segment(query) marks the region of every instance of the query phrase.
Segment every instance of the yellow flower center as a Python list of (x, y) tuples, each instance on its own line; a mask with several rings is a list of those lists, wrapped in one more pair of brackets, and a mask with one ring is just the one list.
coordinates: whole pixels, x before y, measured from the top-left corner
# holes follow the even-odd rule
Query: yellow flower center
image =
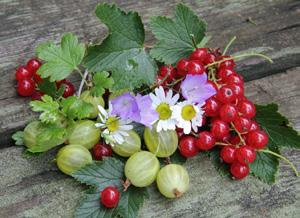
[(107, 119), (105, 124), (106, 124), (107, 127), (110, 132), (116, 131), (119, 127), (119, 119), (116, 117), (108, 117), (108, 119)]
[(196, 110), (195, 110), (193, 105), (187, 105), (183, 107), (181, 113), (182, 118), (185, 120), (189, 121), (193, 119), (196, 115)]
[(165, 103), (161, 103), (156, 109), (156, 111), (157, 111), (159, 115), (159, 119), (162, 120), (166, 120), (170, 118), (172, 114), (172, 110), (171, 110), (169, 105)]

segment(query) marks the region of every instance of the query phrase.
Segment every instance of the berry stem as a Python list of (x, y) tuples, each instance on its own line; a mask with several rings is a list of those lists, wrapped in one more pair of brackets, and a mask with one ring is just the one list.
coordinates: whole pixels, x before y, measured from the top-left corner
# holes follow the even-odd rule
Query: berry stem
[(194, 34), (190, 34), (194, 48), (197, 48), (197, 43), (196, 43)]
[(226, 46), (222, 54), (223, 55), (225, 55), (229, 48), (236, 39), (238, 37), (234, 36), (229, 42)]
[(230, 146), (231, 144), (219, 142), (216, 142), (215, 145), (226, 146)]
[(285, 157), (281, 155), (270, 150), (266, 150), (262, 149), (264, 150), (257, 150), (257, 151), (265, 153), (272, 154), (272, 155), (277, 157), (281, 159), (290, 165), (290, 166), (293, 170), (296, 176), (299, 177), (299, 176), (298, 172), (296, 168), (290, 160), (289, 160)]
[(86, 75), (85, 78), (81, 71), (77, 68), (76, 69), (76, 70), (80, 75), (82, 79), (83, 82), (84, 80), (84, 82), (88, 88), (89, 84), (86, 80)]
[(236, 128), (233, 123), (232, 121), (231, 124), (232, 127), (235, 131), (240, 139), (240, 140), (244, 146), (245, 145), (246, 145), (245, 141), (241, 135), (241, 134)]
[[(82, 78), (79, 88), (77, 95), (79, 97), (80, 97), (83, 87), (83, 86), (86, 81), (86, 77), (87, 77), (89, 72), (88, 71), (87, 69), (86, 69), (82, 77)], [(81, 75), (81, 72), (80, 73)]]
[(131, 184), (130, 180), (127, 178), (126, 177), (125, 183), (123, 180), (123, 189), (124, 187), (123, 192), (126, 192), (129, 187)]

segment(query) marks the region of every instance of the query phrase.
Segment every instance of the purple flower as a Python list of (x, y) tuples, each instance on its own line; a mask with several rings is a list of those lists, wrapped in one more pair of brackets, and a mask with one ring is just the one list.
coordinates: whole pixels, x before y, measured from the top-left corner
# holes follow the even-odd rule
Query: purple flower
[(138, 105), (134, 96), (129, 93), (125, 93), (111, 100), (112, 108), (112, 114), (114, 114), (120, 116), (120, 118), (125, 120), (127, 119), (134, 120), (138, 120), (140, 119), (140, 115)]
[(158, 119), (158, 114), (152, 107), (152, 101), (149, 95), (145, 95), (143, 96), (139, 94), (136, 97), (136, 102), (137, 102), (140, 114), (140, 120), (135, 122), (138, 122), (146, 126), (151, 127), (154, 122)]
[(206, 73), (204, 73), (200, 75), (187, 75), (185, 79), (181, 84), (182, 96), (189, 101), (200, 104), (204, 103), (207, 99), (216, 94), (216, 91), (212, 84), (208, 83), (207, 81), (207, 77)]

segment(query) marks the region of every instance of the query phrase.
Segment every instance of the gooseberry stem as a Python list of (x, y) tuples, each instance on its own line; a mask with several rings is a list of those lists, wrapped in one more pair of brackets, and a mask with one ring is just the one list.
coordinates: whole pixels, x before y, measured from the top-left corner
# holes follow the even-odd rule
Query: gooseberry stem
[(127, 190), (131, 184), (130, 180), (127, 178), (126, 177), (125, 183), (123, 180), (123, 188), (124, 186), (123, 192), (127, 191)]
[(266, 150), (262, 149), (264, 150), (257, 150), (260, 152), (267, 153), (277, 157), (283, 160), (284, 161), (289, 164), (292, 169), (297, 177), (299, 177), (299, 176), (298, 172), (296, 168), (290, 160), (289, 160), (285, 157), (281, 155), (270, 150)]
[(76, 68), (75, 70), (78, 72), (82, 79), (83, 82), (84, 80), (84, 82), (88, 88), (89, 85), (87, 81), (86, 82), (86, 77), (84, 77), (84, 76), (80, 70), (81, 69)]
[(79, 88), (77, 95), (79, 97), (80, 97), (83, 87), (83, 86), (86, 81), (86, 77), (87, 77), (89, 72), (88, 71), (87, 69), (86, 69), (82, 77), (82, 78)]
[(229, 48), (236, 39), (238, 37), (234, 36), (229, 42), (226, 46), (222, 54), (223, 55), (225, 55)]

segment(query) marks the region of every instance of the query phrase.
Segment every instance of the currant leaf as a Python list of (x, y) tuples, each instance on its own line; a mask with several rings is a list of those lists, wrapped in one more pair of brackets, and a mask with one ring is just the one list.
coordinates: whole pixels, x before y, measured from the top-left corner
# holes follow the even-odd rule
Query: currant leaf
[(111, 89), (114, 83), (114, 79), (109, 77), (109, 73), (105, 71), (101, 71), (103, 72), (98, 72), (94, 74), (93, 79), (93, 86), (91, 89), (91, 94), (94, 96), (101, 96), (105, 93), (105, 89)]
[(229, 170), (229, 165), (226, 164), (221, 162), (220, 153), (219, 148), (216, 148), (216, 147), (207, 152), (207, 154), (208, 156), (214, 165), (216, 169), (221, 176), (228, 176), (230, 175)]
[(178, 61), (180, 58), (189, 56), (195, 48), (195, 44), (199, 44), (205, 36), (206, 23), (202, 20), (188, 7), (183, 4), (176, 5), (175, 18), (173, 19), (161, 16), (156, 17), (152, 17), (150, 21), (150, 27), (152, 31), (155, 36), (159, 41), (150, 52), (150, 55), (157, 60), (158, 60), (167, 64), (172, 64)]
[(43, 79), (49, 77), (51, 82), (64, 79), (71, 74), (73, 70), (78, 69), (78, 65), (82, 62), (85, 52), (85, 47), (83, 43), (79, 43), (77, 37), (71, 33), (65, 33), (62, 37), (60, 45), (56, 46), (53, 42), (48, 42), (40, 44), (36, 50), (37, 57), (46, 62), (41, 66), (37, 72)]
[(81, 119), (88, 118), (90, 115), (94, 110), (94, 106), (90, 103), (88, 103), (80, 99), (75, 96), (71, 96), (61, 101), (62, 112), (70, 119)]
[(12, 135), (12, 139), (15, 141), (15, 145), (24, 145), (23, 136), (24, 138), (24, 132), (22, 131), (18, 131), (16, 132)]
[(55, 82), (49, 82), (51, 81), (47, 78), (44, 79), (40, 82), (38, 84), (38, 88), (41, 92), (54, 98), (54, 96), (55, 98), (57, 93), (56, 89), (56, 86)]
[(255, 119), (261, 126), (266, 132), (269, 136), (269, 142), (268, 147), (271, 148), (276, 148), (276, 147), (280, 148), (284, 147), (300, 149), (300, 136), (297, 131), (296, 131), (291, 127), (287, 118), (282, 115), (278, 112), (278, 104), (269, 104), (267, 105), (256, 105), (257, 112), (255, 118)]
[(105, 38), (101, 44), (89, 47), (85, 60), (85, 64), (90, 71), (94, 72), (106, 70), (112, 72), (111, 76), (114, 80), (114, 84), (113, 89), (120, 89), (127, 88), (132, 89), (139, 87), (143, 84), (149, 85), (153, 83), (157, 69), (156, 63), (154, 62), (146, 52), (143, 46), (145, 38), (144, 28), (140, 16), (135, 12), (126, 13), (118, 8), (114, 5), (110, 5), (105, 3), (102, 3), (96, 6), (96, 16), (109, 28), (109, 35)]

